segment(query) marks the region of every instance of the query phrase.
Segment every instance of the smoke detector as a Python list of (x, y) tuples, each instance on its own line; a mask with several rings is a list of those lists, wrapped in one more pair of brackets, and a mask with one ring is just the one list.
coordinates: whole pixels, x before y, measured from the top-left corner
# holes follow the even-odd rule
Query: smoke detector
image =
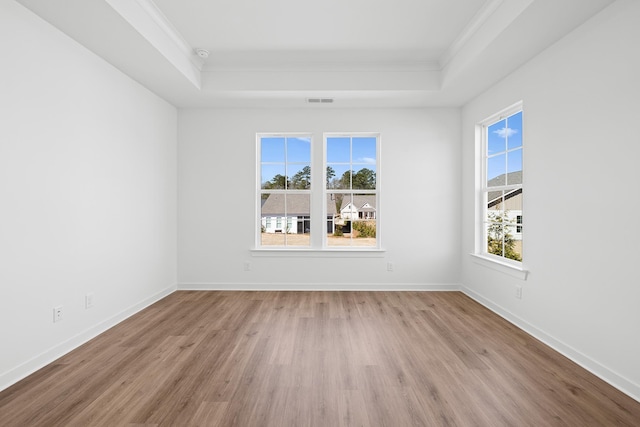
[(203, 59), (207, 59), (209, 55), (209, 51), (205, 49), (201, 48), (199, 48), (195, 49), (195, 51), (198, 56)]

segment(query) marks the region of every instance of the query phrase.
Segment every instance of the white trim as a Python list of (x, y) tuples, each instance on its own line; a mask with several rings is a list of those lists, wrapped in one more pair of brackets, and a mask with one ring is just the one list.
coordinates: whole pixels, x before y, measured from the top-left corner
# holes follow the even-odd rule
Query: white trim
[(479, 265), (501, 272), (510, 276), (524, 281), (527, 278), (529, 271), (522, 266), (509, 263), (507, 259), (503, 260), (499, 259), (501, 257), (482, 254), (470, 253), (474, 262)]
[(186, 41), (165, 16), (151, 0), (105, 0), (115, 11), (152, 46), (194, 86), (201, 90), (201, 70), (204, 63)]
[(492, 301), (462, 285), (460, 291), (514, 325), (542, 342), (596, 376), (640, 403), (640, 386), (616, 373), (605, 366), (590, 358), (579, 351), (541, 330)]
[(505, 0), (488, 0), (463, 29), (457, 37), (446, 50), (439, 60), (439, 65), (440, 69), (445, 68), (464, 46), (469, 42), (482, 26), (486, 24), (489, 19), (504, 1)]
[(318, 249), (310, 249), (306, 247), (290, 247), (286, 248), (255, 248), (250, 250), (251, 256), (258, 257), (297, 257), (320, 258), (380, 258), (385, 256), (386, 250), (374, 248), (369, 249), (358, 247), (352, 247), (345, 249), (340, 247), (336, 248)]
[(460, 284), (434, 283), (397, 283), (393, 284), (383, 283), (376, 284), (368, 283), (312, 283), (302, 284), (298, 282), (292, 283), (233, 283), (211, 282), (194, 282), (190, 283), (180, 283), (177, 290), (199, 290), (222, 291), (460, 291)]
[[(206, 63), (201, 70), (205, 72), (232, 72), (268, 73), (279, 72), (283, 73), (328, 71), (340, 73), (417, 73), (438, 77), (442, 69), (439, 60), (401, 59), (391, 62), (382, 58), (370, 56), (362, 59), (362, 55), (356, 55), (346, 59), (338, 59), (315, 52), (299, 52), (283, 51), (281, 52), (270, 52), (268, 58), (266, 55), (234, 54), (229, 55), (221, 61)], [(317, 96), (311, 95), (306, 98), (324, 98), (327, 96)], [(219, 52), (215, 52), (217, 57), (221, 56)]]
[(196, 66), (201, 70), (204, 62), (200, 57), (193, 55), (194, 47), (191, 46), (177, 29), (152, 0), (136, 0), (140, 6), (156, 24), (175, 44), (185, 55), (190, 57)]
[(82, 345), (104, 332), (121, 322), (174, 292), (178, 289), (178, 285), (174, 284), (169, 287), (143, 300), (108, 318), (47, 350), (16, 367), (0, 375), (0, 392), (14, 384)]
[(506, 118), (520, 111), (523, 111), (523, 101), (521, 100), (509, 106), (498, 112), (493, 114), (482, 120), (477, 124), (480, 126), (487, 126), (494, 123)]

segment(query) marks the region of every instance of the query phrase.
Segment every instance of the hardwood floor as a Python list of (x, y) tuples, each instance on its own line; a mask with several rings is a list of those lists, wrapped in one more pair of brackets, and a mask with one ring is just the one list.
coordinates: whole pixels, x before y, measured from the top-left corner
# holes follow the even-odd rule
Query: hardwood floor
[(455, 292), (202, 292), (178, 291), (0, 393), (0, 426), (329, 426), (640, 426), (640, 404), (610, 386), (462, 294)]

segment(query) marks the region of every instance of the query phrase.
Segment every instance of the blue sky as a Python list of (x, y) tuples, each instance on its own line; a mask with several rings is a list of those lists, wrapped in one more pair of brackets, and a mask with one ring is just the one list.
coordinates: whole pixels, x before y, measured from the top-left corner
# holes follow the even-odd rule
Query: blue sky
[(327, 139), (327, 151), (326, 155), (327, 161), (327, 165), (333, 168), (336, 174), (335, 178), (340, 178), (346, 171), (351, 170), (355, 172), (365, 168), (376, 171), (376, 159), (377, 155), (376, 146), (376, 137), (331, 137)]
[[(306, 166), (311, 166), (311, 137), (262, 137), (261, 142), (261, 182), (270, 181), (276, 174), (285, 175), (291, 177)], [(337, 179), (345, 172), (351, 169), (357, 172), (365, 167), (376, 172), (376, 137), (328, 137), (327, 142), (327, 164), (335, 170)], [(285, 170), (285, 158), (289, 169)]]
[[(275, 176), (279, 174), (290, 178), (306, 166), (310, 166), (311, 162), (311, 137), (263, 137), (261, 140), (261, 183), (269, 181)], [(289, 170), (286, 170), (285, 163), (286, 158), (287, 165)]]
[(503, 174), (522, 170), (522, 111), (515, 114), (495, 123), (488, 127), (487, 142), (487, 179), (489, 180)]

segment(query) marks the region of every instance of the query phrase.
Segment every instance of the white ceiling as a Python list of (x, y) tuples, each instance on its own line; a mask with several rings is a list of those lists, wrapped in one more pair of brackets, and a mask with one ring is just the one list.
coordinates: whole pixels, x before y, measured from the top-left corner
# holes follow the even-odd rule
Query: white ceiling
[(191, 45), (203, 47), (216, 52), (240, 51), (277, 52), (320, 52), (379, 51), (386, 52), (398, 50), (414, 51), (431, 60), (437, 60), (466, 25), (485, 4), (485, 0), (325, 0), (321, 1), (287, 0), (262, 1), (248, 0), (222, 0), (218, 1), (196, 0), (181, 1), (169, 0), (154, 0), (157, 6)]
[[(313, 108), (452, 106), (462, 105), (556, 41), (614, 0), (199, 0), (16, 0), (163, 98), (179, 107), (302, 107), (310, 97), (336, 98), (334, 103)], [(210, 56), (204, 61), (194, 53), (197, 47), (210, 51)]]

